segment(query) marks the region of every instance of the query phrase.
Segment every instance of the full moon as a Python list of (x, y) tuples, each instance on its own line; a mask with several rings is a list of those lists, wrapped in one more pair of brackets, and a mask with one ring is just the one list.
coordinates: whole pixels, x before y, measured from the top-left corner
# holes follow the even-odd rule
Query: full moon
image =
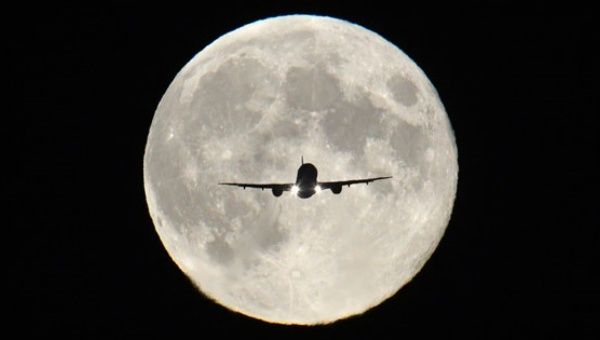
[[(175, 77), (158, 105), (151, 125), (144, 156), (144, 183), (148, 206), (158, 235), (174, 262), (206, 296), (231, 310), (269, 322), (289, 324), (320, 324), (359, 314), (391, 297), (418, 273), (438, 245), (448, 224), (455, 196), (458, 175), (457, 150), (451, 125), (437, 92), (422, 70), (402, 51), (376, 33), (346, 21), (321, 16), (295, 15), (263, 19), (227, 33), (199, 52)], [(393, 175), (393, 179), (352, 186), (336, 196), (327, 190), (303, 200), (287, 192), (276, 198), (268, 191), (219, 186), (218, 182), (293, 183), (302, 157), (319, 168), (319, 181), (330, 181)]]

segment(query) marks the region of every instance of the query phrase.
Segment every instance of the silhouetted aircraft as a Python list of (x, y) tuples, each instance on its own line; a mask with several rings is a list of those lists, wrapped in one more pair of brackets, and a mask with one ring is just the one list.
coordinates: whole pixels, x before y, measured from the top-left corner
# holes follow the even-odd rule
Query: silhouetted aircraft
[(222, 185), (236, 186), (244, 188), (271, 189), (274, 196), (279, 197), (285, 191), (289, 191), (301, 198), (309, 198), (319, 191), (330, 189), (335, 194), (340, 194), (344, 185), (351, 186), (349, 185), (364, 183), (368, 185), (371, 182), (383, 179), (391, 178), (392, 176), (370, 178), (364, 179), (341, 181), (317, 182), (317, 169), (312, 163), (304, 163), (302, 157), (300, 166), (297, 173), (297, 178), (295, 183), (276, 184), (272, 183), (268, 184), (234, 183), (218, 183)]

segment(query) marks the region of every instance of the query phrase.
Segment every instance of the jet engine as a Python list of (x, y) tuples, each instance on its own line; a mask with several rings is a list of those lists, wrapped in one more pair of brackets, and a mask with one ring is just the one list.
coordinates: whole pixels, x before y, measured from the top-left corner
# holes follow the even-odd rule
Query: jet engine
[(331, 191), (335, 194), (340, 194), (342, 190), (342, 186), (341, 185), (331, 186)]
[(283, 192), (283, 190), (278, 188), (273, 188), (272, 191), (273, 195), (277, 197), (281, 196)]

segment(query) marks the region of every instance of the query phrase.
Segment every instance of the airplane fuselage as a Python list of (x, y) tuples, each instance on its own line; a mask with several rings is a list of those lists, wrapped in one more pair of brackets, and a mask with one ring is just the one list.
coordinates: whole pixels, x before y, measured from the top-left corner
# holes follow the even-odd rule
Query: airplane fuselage
[(297, 188), (297, 196), (304, 199), (309, 198), (317, 192), (317, 177), (318, 173), (317, 169), (313, 164), (309, 163), (303, 163), (299, 168), (297, 174), (297, 178), (295, 184)]

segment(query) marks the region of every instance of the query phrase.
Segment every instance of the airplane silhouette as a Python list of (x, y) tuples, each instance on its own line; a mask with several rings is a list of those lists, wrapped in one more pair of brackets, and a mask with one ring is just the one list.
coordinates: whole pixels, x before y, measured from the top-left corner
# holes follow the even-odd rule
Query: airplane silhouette
[(277, 183), (262, 184), (240, 183), (230, 183), (232, 182), (219, 183), (220, 185), (237, 186), (244, 189), (248, 188), (267, 189), (271, 189), (274, 196), (279, 197), (285, 191), (289, 191), (299, 197), (304, 199), (309, 198), (318, 192), (329, 189), (335, 194), (340, 194), (342, 190), (342, 186), (363, 183), (368, 184), (374, 181), (383, 179), (392, 178), (392, 176), (379, 177), (354, 180), (340, 181), (318, 182), (317, 177), (318, 172), (316, 167), (310, 163), (304, 163), (302, 156), (300, 166), (297, 173), (297, 178), (295, 183), (276, 184)]

